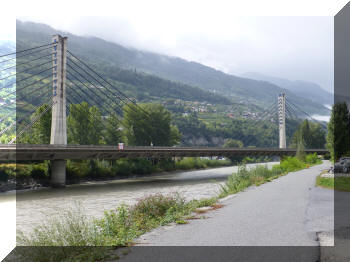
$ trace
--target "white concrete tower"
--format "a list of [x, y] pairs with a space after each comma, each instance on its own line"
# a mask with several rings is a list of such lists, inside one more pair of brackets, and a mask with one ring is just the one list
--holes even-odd
[[284, 93], [278, 96], [278, 113], [279, 131], [279, 148], [286, 148], [286, 126], [285, 122], [286, 110], [286, 105], [285, 100], [286, 102], [286, 97]]
[[[63, 37], [59, 35], [54, 35], [52, 39], [53, 43], [52, 51], [53, 69], [53, 103], [52, 112], [51, 135], [50, 144], [61, 145], [67, 145], [67, 135], [66, 112], [66, 65], [67, 37]], [[66, 174], [66, 160], [52, 160], [51, 163], [51, 185], [55, 187], [65, 186]]]

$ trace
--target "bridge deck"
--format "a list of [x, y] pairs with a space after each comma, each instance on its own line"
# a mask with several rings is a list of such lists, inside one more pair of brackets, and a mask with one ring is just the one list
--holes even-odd
[[[226, 157], [238, 155], [255, 156], [263, 155], [276, 156], [295, 155], [296, 149], [262, 148], [229, 148], [207, 147], [125, 147], [122, 151], [115, 146], [98, 146], [94, 145], [90, 146], [82, 145], [36, 145], [19, 144], [15, 145], [0, 145], [0, 160], [4, 161], [5, 160], [11, 161], [20, 160], [44, 160], [67, 159], [92, 159], [90, 158], [105, 159], [132, 158], [149, 157], [154, 157], [161, 158], [179, 156], [179, 157], [190, 156], [221, 156]], [[329, 152], [324, 149], [307, 149], [305, 153], [315, 153], [323, 155]]]

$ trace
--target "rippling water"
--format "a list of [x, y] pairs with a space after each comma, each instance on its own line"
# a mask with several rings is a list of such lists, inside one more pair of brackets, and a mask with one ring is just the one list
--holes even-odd
[[[140, 178], [126, 179], [103, 182], [86, 183], [78, 185], [72, 185], [62, 189], [41, 189], [33, 191], [27, 191], [17, 192], [16, 209], [17, 229], [28, 233], [37, 225], [39, 225], [48, 218], [59, 214], [64, 210], [73, 207], [78, 203], [83, 209], [87, 216], [98, 217], [103, 215], [104, 210], [111, 210], [124, 203], [128, 205], [135, 203], [139, 199], [145, 196], [156, 193], [163, 193], [165, 194], [178, 192], [188, 200], [193, 199], [197, 199], [214, 196], [218, 193], [221, 184], [223, 184], [228, 176], [238, 169], [235, 167], [224, 167], [214, 169], [182, 172], [168, 173]], [[266, 163], [270, 166], [276, 163]], [[0, 201], [4, 198], [0, 195]]]

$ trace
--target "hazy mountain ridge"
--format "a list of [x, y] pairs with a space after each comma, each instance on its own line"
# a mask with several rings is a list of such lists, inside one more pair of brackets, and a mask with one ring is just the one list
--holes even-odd
[[[105, 69], [109, 67], [116, 67], [129, 70], [135, 70], [185, 84], [184, 86], [198, 87], [205, 90], [226, 96], [236, 102], [245, 102], [265, 106], [272, 103], [277, 99], [277, 95], [284, 90], [278, 86], [267, 82], [233, 76], [195, 62], [190, 62], [180, 58], [167, 56], [149, 52], [129, 48], [94, 37], [83, 37], [57, 31], [47, 25], [17, 21], [17, 34], [21, 34], [21, 39], [17, 39], [19, 45], [23, 41], [28, 41], [41, 43], [50, 41], [51, 35], [60, 33], [69, 37], [69, 49], [74, 53], [87, 61], [95, 64]], [[321, 113], [325, 114], [329, 111], [322, 105], [305, 98], [299, 97], [292, 92], [286, 91], [287, 95], [289, 99], [309, 113]], [[120, 82], [120, 75], [117, 80], [113, 74], [109, 76]]]
[[321, 86], [317, 84], [312, 82], [304, 81], [299, 80], [293, 81], [287, 79], [279, 78], [258, 73], [254, 72], [248, 72], [242, 75], [242, 76], [257, 80], [260, 80], [269, 82], [291, 91], [297, 95], [302, 96], [300, 97], [305, 97], [315, 102], [329, 105], [333, 104], [334, 100], [333, 94], [324, 90]]

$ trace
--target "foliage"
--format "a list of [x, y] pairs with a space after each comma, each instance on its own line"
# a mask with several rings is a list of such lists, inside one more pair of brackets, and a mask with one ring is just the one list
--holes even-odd
[[155, 146], [171, 146], [177, 144], [180, 138], [178, 130], [174, 127], [171, 126], [171, 116], [169, 111], [159, 104], [145, 104], [139, 105], [140, 108], [132, 104], [124, 105], [124, 121], [123, 121], [126, 133], [127, 141], [129, 145], [146, 146], [154, 145]]
[[331, 154], [332, 159], [336, 160], [350, 151], [350, 115], [349, 110], [346, 103], [338, 103], [333, 105], [330, 120], [328, 124], [327, 147]]
[[[131, 245], [133, 240], [153, 228], [173, 222], [180, 224], [184, 224], [189, 223], [184, 219], [191, 219], [193, 212], [198, 208], [206, 206], [210, 206], [214, 207], [219, 197], [214, 197], [205, 199], [187, 201], [178, 194], [165, 195], [159, 194], [153, 194], [140, 199], [135, 205], [129, 207], [122, 205], [115, 210], [106, 211], [103, 217], [92, 221], [87, 218], [79, 208], [66, 212], [57, 219], [52, 219], [47, 223], [36, 228], [33, 233], [29, 237], [20, 232], [17, 241], [18, 245], [35, 246], [39, 247], [48, 246], [86, 246], [103, 246], [107, 247], [103, 251], [99, 250], [90, 253], [88, 249], [79, 250], [79, 258], [77, 253], [73, 251], [67, 252], [60, 249], [53, 261], [96, 261], [107, 258], [111, 253], [108, 247], [123, 246]], [[294, 170], [295, 164], [289, 164], [282, 167], [279, 165], [273, 166], [271, 170], [264, 166], [258, 166], [249, 170], [246, 166], [241, 166], [237, 173], [231, 175], [219, 194], [220, 197], [236, 193], [253, 184], [258, 185], [271, 180], [285, 173], [288, 168]], [[29, 252], [34, 261], [45, 261], [45, 260], [51, 249], [40, 249], [38, 250], [30, 248]], [[292, 162], [292, 157], [282, 161], [286, 163]], [[314, 162], [315, 156], [307, 157], [309, 161]]]
[[[49, 110], [49, 105], [45, 104], [44, 104], [38, 108], [33, 114], [31, 117], [32, 120], [38, 118], [40, 119], [38, 120], [32, 127], [32, 134], [29, 136], [27, 136], [27, 139], [21, 139], [22, 144], [23, 142], [35, 144], [49, 144], [50, 142], [51, 128], [51, 107]], [[45, 112], [46, 110], [46, 113], [42, 113]], [[39, 118], [39, 117], [41, 115], [41, 117]]]
[[306, 148], [308, 149], [313, 148], [324, 148], [326, 143], [325, 136], [325, 132], [319, 124], [310, 122], [306, 119], [300, 124], [298, 128], [293, 135], [291, 146], [295, 148], [296, 148], [301, 145]]
[[[239, 140], [235, 139], [228, 139], [223, 146], [225, 148], [243, 148], [243, 142]], [[244, 156], [231, 156], [230, 159], [232, 163], [241, 163], [244, 158]]]
[[265, 182], [267, 182], [289, 172], [300, 170], [305, 168], [309, 165], [319, 164], [321, 162], [318, 158], [316, 154], [311, 155], [307, 155], [304, 162], [299, 159], [295, 157], [288, 157], [282, 160], [279, 165], [275, 165], [270, 169], [266, 166], [259, 165], [253, 168], [249, 169], [244, 165], [239, 167], [237, 172], [228, 177], [227, 183], [221, 187], [221, 191], [219, 196], [222, 197], [239, 192], [252, 185], [259, 185]]
[[339, 191], [350, 192], [350, 177], [323, 177], [320, 175], [319, 175], [316, 180], [316, 185], [322, 187], [332, 189]]
[[69, 109], [70, 113], [67, 119], [67, 123], [68, 139], [69, 143], [73, 144], [86, 145], [94, 144], [96, 145], [101, 143], [102, 137], [102, 128], [103, 130], [101, 113], [97, 107], [93, 106], [90, 107], [88, 103], [84, 102], [78, 104], [71, 104]]
[[175, 162], [175, 167], [174, 169], [186, 170], [193, 169], [205, 168], [212, 167], [216, 167], [230, 165], [231, 163], [230, 161], [226, 160], [206, 159], [202, 158], [190, 157], [187, 157]]
[[121, 142], [123, 141], [123, 135], [121, 129], [121, 124], [120, 126], [121, 121], [116, 113], [113, 113], [109, 116], [108, 117], [106, 122], [106, 126], [104, 136], [105, 143], [108, 145], [116, 145]]
[[239, 140], [233, 139], [228, 139], [225, 143], [223, 147], [226, 148], [243, 148], [243, 142]]

